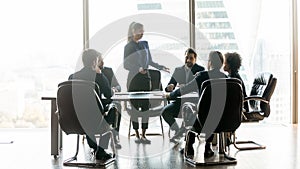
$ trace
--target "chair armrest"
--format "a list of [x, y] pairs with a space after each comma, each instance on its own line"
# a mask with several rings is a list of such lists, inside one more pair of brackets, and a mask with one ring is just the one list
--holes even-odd
[[251, 100], [261, 101], [267, 103], [268, 105], [269, 101], [265, 100], [265, 98], [262, 98], [264, 97], [253, 95], [255, 96], [249, 96], [244, 98], [244, 102]]

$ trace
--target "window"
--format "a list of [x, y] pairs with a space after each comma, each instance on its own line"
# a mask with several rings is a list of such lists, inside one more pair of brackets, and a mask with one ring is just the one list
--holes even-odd
[[[243, 60], [240, 72], [248, 90], [247, 93], [250, 93], [249, 89], [252, 85], [252, 81], [255, 75], [260, 72], [271, 72], [278, 80], [276, 88], [271, 100], [271, 114], [267, 120], [283, 123], [290, 123], [291, 118], [291, 78], [289, 75], [291, 74], [290, 27], [290, 2], [282, 0], [276, 1], [267, 0], [263, 1], [257, 0], [237, 1], [233, 2], [228, 0], [216, 1], [210, 1], [198, 0], [196, 12], [196, 26], [198, 29], [196, 35], [196, 48], [202, 51], [201, 56], [204, 61], [210, 50], [219, 50], [223, 53], [236, 51], [241, 54]], [[218, 15], [212, 13], [222, 13], [222, 18]]]
[[198, 1], [197, 4], [198, 8], [215, 8], [224, 7], [224, 5], [222, 1], [211, 1], [207, 0], [209, 1]]
[[43, 127], [48, 127], [50, 115], [50, 102], [40, 100], [42, 96], [55, 96], [58, 83], [67, 79], [70, 73], [74, 71], [74, 66], [82, 48], [82, 1], [64, 0], [65, 1], [56, 0], [49, 1], [29, 0], [12, 0], [10, 1], [0, 1], [0, 18], [2, 23], [0, 35], [1, 55], [1, 75], [0, 84], [1, 88], [0, 93], [1, 97], [0, 116], [0, 128], [23, 128], [30, 127], [34, 128]]
[[197, 13], [197, 15], [198, 19], [203, 18], [203, 19], [206, 18], [228, 18], [226, 11], [210, 11], [206, 12], [201, 12]]
[[[123, 67], [124, 47], [127, 42], [127, 33], [129, 25], [133, 21], [142, 23], [145, 30], [143, 40], [147, 40], [149, 44], [153, 60], [174, 70], [179, 65], [184, 65], [184, 52], [189, 44], [188, 4], [188, 2], [184, 0], [163, 0], [159, 1], [139, 0], [138, 1], [134, 0], [120, 1], [114, 0], [103, 3], [102, 1], [94, 0], [89, 0], [90, 11], [90, 47], [98, 50], [103, 53], [104, 57], [105, 65], [112, 67], [124, 91], [126, 91], [127, 72]], [[162, 72], [163, 85], [167, 84], [170, 78], [170, 74]], [[104, 16], [103, 13], [111, 13], [107, 16]], [[112, 9], [119, 12], [111, 12]]]

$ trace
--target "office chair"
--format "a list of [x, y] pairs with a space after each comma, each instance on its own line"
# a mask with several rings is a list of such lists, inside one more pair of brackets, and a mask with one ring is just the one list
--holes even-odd
[[[133, 112], [134, 113], [137, 115], [139, 115], [139, 113], [147, 113], [147, 116], [150, 117], [155, 117], [159, 116], [162, 134], [156, 133], [146, 133], [146, 135], [162, 135], [164, 138], [164, 132], [161, 114], [163, 109], [164, 105], [162, 105], [162, 100], [149, 100], [150, 105], [150, 109], [148, 111], [144, 112], [139, 112], [136, 110], [134, 110], [133, 106], [125, 106], [127, 107], [126, 109], [130, 116]], [[159, 70], [148, 69], [148, 73], [150, 74], [151, 80], [151, 91], [163, 91], [161, 80], [161, 74]], [[129, 128], [128, 137], [133, 136], [136, 134], [130, 134], [131, 132], [131, 120], [130, 118]]]
[[[249, 111], [245, 111], [241, 114], [243, 114], [242, 122], [258, 122], [269, 116], [271, 112], [270, 107], [270, 100], [273, 93], [275, 89], [277, 82], [277, 78], [274, 77], [271, 73], [263, 72], [264, 73], [260, 73], [255, 77], [250, 94], [250, 96], [244, 98], [244, 102], [248, 102], [250, 106]], [[264, 149], [267, 147], [252, 141], [236, 141], [235, 133], [233, 133], [233, 143], [235, 147], [239, 150], [247, 150], [260, 149]], [[238, 144], [253, 144], [256, 146], [248, 147], [238, 147], [237, 143]]]
[[[240, 126], [241, 122], [241, 116], [243, 101], [243, 94], [241, 85], [241, 81], [235, 78], [222, 78], [218, 79], [213, 79], [207, 80], [202, 83], [200, 99], [199, 100], [197, 107], [198, 112], [197, 119], [201, 127], [201, 131], [196, 131], [196, 132], [189, 130], [186, 135], [186, 143], [184, 152], [185, 160], [190, 163], [194, 165], [206, 165], [229, 164], [233, 164], [238, 163], [236, 159], [226, 154], [227, 149], [225, 143], [225, 132], [233, 132]], [[196, 136], [200, 133], [205, 133], [206, 138], [215, 133], [219, 134], [219, 153], [212, 157], [208, 158], [204, 158], [204, 155], [200, 156], [200, 160], [198, 156], [188, 156], [187, 148], [189, 144], [189, 132], [194, 132]]]
[[[77, 145], [76, 152], [74, 156], [64, 161], [63, 164], [66, 166], [89, 167], [93, 167], [102, 166], [112, 162], [115, 160], [115, 150], [113, 136], [110, 130], [103, 117], [105, 115], [103, 107], [100, 99], [98, 95], [99, 93], [99, 88], [97, 84], [93, 82], [80, 80], [70, 80], [61, 83], [58, 85], [57, 98], [57, 111], [59, 122], [61, 128], [67, 135], [72, 134], [77, 134]], [[77, 159], [79, 148], [79, 135], [100, 135], [100, 139], [104, 134], [109, 134], [111, 139], [111, 143], [113, 154], [113, 158], [106, 161], [81, 163], [82, 162], [71, 162]]]

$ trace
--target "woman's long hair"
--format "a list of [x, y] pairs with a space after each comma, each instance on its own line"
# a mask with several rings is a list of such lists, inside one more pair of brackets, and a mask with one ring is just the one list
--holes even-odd
[[133, 32], [138, 29], [143, 27], [143, 24], [135, 22], [133, 22], [129, 25], [128, 34], [127, 42], [130, 42], [133, 38]]

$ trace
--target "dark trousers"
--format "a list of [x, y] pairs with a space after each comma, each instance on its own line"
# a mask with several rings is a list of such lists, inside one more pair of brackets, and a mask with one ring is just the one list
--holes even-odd
[[[206, 119], [199, 119], [200, 118], [202, 118], [198, 116], [198, 118], [198, 119], [196, 119], [193, 125], [193, 129], [192, 130], [198, 133], [199, 135], [203, 127], [203, 125]], [[214, 133], [205, 133], [206, 135], [206, 143], [208, 142], [212, 142], [214, 137]], [[195, 141], [195, 137], [196, 137], [195, 133], [191, 132], [190, 131], [189, 138], [191, 144], [192, 142], [192, 145]]]
[[117, 116], [116, 121], [114, 126], [113, 124], [114, 129], [118, 132], [119, 132], [121, 119], [121, 109], [122, 111], [121, 103], [117, 101], [113, 101], [112, 104], [114, 104], [116, 107], [118, 111], [117, 112]]
[[165, 106], [162, 112], [162, 116], [164, 120], [165, 120], [168, 124], [172, 129], [172, 126], [175, 122], [175, 118], [177, 118], [179, 114], [181, 105], [181, 101], [180, 100], [176, 100], [172, 102]]
[[[95, 134], [99, 134], [97, 133], [86, 133], [87, 142], [90, 148], [94, 149], [95, 152], [97, 149], [100, 150], [100, 151], [108, 148], [109, 138], [110, 140], [110, 135], [108, 134], [102, 135], [101, 134], [98, 145], [96, 139]], [[104, 120], [102, 124], [101, 123], [101, 128], [106, 128], [109, 130], [110, 127], [108, 126], [112, 125], [113, 126], [117, 124], [116, 120], [117, 121], [118, 112], [116, 106], [117, 105], [110, 103], [112, 104], [106, 105], [106, 110], [108, 110], [108, 112], [106, 116], [104, 116]]]
[[95, 135], [89, 134], [86, 135], [87, 142], [90, 148], [94, 149], [95, 152], [97, 149], [101, 151], [101, 149], [103, 150], [108, 148], [108, 144], [109, 142], [110, 136], [109, 134], [103, 135], [100, 137], [98, 145], [97, 143]]
[[172, 128], [170, 129], [174, 129], [172, 127], [176, 121], [175, 122], [175, 118], [179, 117], [183, 118], [185, 127], [186, 126], [191, 126], [193, 125], [196, 118], [195, 113], [196, 106], [193, 102], [189, 102], [194, 100], [188, 99], [190, 100], [184, 99], [185, 100], [177, 99], [176, 99], [176, 100], [170, 103], [166, 106], [165, 106], [163, 110], [162, 115], [164, 119], [169, 125]]
[[104, 118], [109, 125], [112, 125], [112, 127], [115, 127], [117, 122], [119, 112], [118, 114], [118, 111], [117, 106], [113, 103], [111, 103], [105, 106], [108, 108], [105, 108], [108, 112], [106, 116]]
[[[132, 121], [133, 129], [137, 130], [139, 128], [138, 117], [142, 117], [142, 129], [146, 129], [148, 128], [148, 124], [149, 118], [146, 113], [149, 108], [149, 104], [150, 104], [149, 100], [131, 99], [130, 102], [131, 103], [132, 111], [127, 113], [129, 113]], [[139, 73], [129, 72], [127, 82], [127, 87], [129, 92], [144, 91], [150, 91], [151, 89], [151, 79], [149, 75], [149, 73], [143, 74]]]

